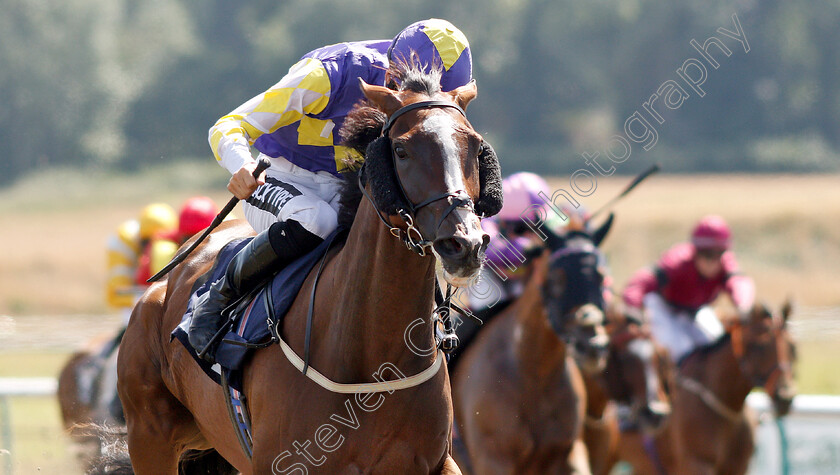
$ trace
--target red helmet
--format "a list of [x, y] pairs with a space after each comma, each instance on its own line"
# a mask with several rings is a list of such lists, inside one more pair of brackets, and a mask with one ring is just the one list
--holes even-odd
[[710, 215], [703, 218], [699, 221], [691, 235], [691, 243], [698, 249], [707, 249], [711, 248], [728, 249], [731, 247], [731, 232], [728, 225], [722, 217], [714, 215]]
[[208, 197], [199, 196], [188, 199], [184, 204], [181, 209], [179, 217], [179, 233], [183, 238], [187, 238], [201, 231], [209, 226], [217, 214], [218, 210], [213, 200]]

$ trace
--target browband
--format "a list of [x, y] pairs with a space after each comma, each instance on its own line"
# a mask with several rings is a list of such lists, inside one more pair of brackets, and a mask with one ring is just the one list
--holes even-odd
[[430, 100], [432, 101], [423, 101], [410, 104], [399, 109], [391, 115], [382, 130], [381, 136], [388, 136], [390, 129], [396, 120], [402, 115], [410, 111], [421, 108], [444, 107], [454, 108], [462, 115], [466, 117], [465, 111], [456, 104], [448, 101]]

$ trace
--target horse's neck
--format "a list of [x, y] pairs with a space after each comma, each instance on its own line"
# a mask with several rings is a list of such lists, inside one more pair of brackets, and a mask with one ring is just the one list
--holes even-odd
[[522, 372], [541, 380], [545, 376], [552, 373], [565, 371], [566, 346], [553, 330], [549, 322], [539, 286], [528, 284], [518, 301], [514, 304], [516, 308], [516, 322], [512, 336]]
[[604, 373], [590, 374], [581, 369], [581, 374], [583, 378], [586, 390], [587, 401], [586, 406], [587, 415], [596, 419], [601, 419], [603, 416], [610, 399], [605, 386]]
[[[333, 320], [329, 322], [328, 331], [342, 343], [341, 348], [331, 349], [346, 362], [356, 359], [361, 366], [379, 365], [385, 362], [393, 364], [405, 371], [423, 370], [434, 353], [419, 356], [411, 351], [404, 340], [405, 331], [411, 327], [411, 340], [420, 349], [431, 348], [434, 338], [429, 321], [434, 292], [434, 258], [418, 256], [412, 252], [384, 226], [367, 200], [363, 200], [344, 246], [335, 261], [331, 294], [325, 298], [332, 302]], [[424, 325], [415, 324], [421, 318]]]
[[731, 339], [714, 351], [708, 353], [702, 358], [695, 362], [696, 366], [701, 374], [700, 381], [704, 386], [714, 393], [718, 400], [734, 411], [739, 411], [743, 408], [746, 398], [752, 388], [751, 380], [745, 376], [735, 355]]

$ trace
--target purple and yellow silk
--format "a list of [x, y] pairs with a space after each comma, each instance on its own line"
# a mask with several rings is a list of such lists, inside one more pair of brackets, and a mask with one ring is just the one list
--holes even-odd
[[431, 19], [416, 23], [405, 29], [393, 40], [377, 40], [334, 44], [317, 49], [303, 56], [278, 83], [222, 118], [210, 129], [209, 140], [216, 159], [233, 174], [251, 159], [250, 146], [271, 157], [282, 157], [300, 167], [313, 172], [326, 171], [335, 175], [345, 170], [348, 163], [359, 162], [362, 158], [354, 151], [340, 145], [339, 131], [347, 114], [363, 96], [358, 84], [359, 77], [369, 84], [383, 85], [388, 62], [387, 53], [393, 43], [392, 53], [403, 54], [406, 48], [415, 48], [422, 64], [443, 64], [442, 89], [448, 90], [468, 83], [471, 79], [471, 58], [466, 37], [447, 21]]
[[388, 52], [388, 58], [392, 61], [399, 60], [410, 62], [411, 53], [415, 53], [427, 70], [434, 66], [442, 66], [441, 87], [443, 91], [450, 91], [471, 81], [472, 77], [472, 63], [468, 40], [463, 33], [446, 20], [436, 19], [429, 19], [420, 21], [408, 26], [395, 37]]

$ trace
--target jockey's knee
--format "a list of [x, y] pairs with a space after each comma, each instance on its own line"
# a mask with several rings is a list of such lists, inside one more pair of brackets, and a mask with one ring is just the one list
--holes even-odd
[[325, 201], [313, 199], [307, 196], [298, 196], [291, 200], [288, 207], [295, 210], [290, 213], [280, 218], [285, 221], [290, 220], [298, 222], [303, 228], [323, 239], [330, 235], [338, 227], [338, 213]]

